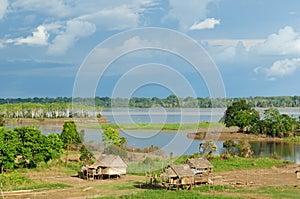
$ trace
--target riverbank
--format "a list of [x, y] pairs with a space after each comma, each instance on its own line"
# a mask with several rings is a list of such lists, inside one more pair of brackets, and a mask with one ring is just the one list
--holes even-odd
[[238, 141], [245, 140], [249, 141], [266, 142], [281, 142], [296, 143], [300, 143], [300, 136], [281, 138], [275, 137], [271, 137], [264, 135], [259, 135], [242, 133], [238, 131], [238, 127], [229, 127], [231, 128], [225, 127], [220, 128], [206, 128], [198, 129], [200, 130], [196, 133], [188, 133], [188, 137], [192, 139], [204, 140], [209, 140], [209, 139], [222, 141], [231, 140]]

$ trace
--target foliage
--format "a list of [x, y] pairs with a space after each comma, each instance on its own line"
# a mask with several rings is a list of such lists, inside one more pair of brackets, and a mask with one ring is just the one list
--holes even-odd
[[73, 122], [75, 121], [67, 121], [69, 122], [65, 122], [63, 126], [63, 130], [60, 136], [60, 138], [63, 142], [64, 143], [64, 147], [66, 148], [73, 144], [78, 144], [82, 143], [82, 141], [80, 137], [75, 123]]
[[51, 135], [47, 136], [41, 133], [42, 132], [34, 127], [23, 127], [14, 129], [18, 134], [20, 140], [20, 144], [18, 147], [18, 155], [22, 156], [19, 160], [19, 165], [32, 168], [32, 167], [36, 167], [38, 163], [42, 162], [46, 162], [51, 159], [58, 158], [60, 154], [63, 150], [62, 149], [62, 143], [57, 135]]
[[3, 126], [0, 130], [0, 159], [1, 173], [6, 170], [11, 169], [18, 167], [27, 167], [31, 168], [36, 167], [39, 163], [48, 161], [52, 159], [57, 159], [63, 151], [63, 144], [58, 135], [56, 134], [51, 134], [47, 136], [41, 133], [42, 132], [34, 127], [26, 127], [16, 128], [13, 130], [6, 130]]
[[116, 145], [115, 145], [111, 144], [113, 145], [109, 145], [105, 147], [104, 152], [106, 154], [110, 154], [117, 155], [121, 157], [123, 159], [127, 158], [127, 152], [122, 148]]
[[5, 174], [0, 174], [0, 188], [5, 190], [11, 187], [14, 187], [19, 186], [25, 184], [31, 183], [33, 181], [26, 175], [25, 175], [17, 173], [7, 173], [9, 174], [3, 173]]
[[237, 147], [239, 151], [239, 156], [247, 158], [252, 158], [253, 152], [251, 149], [251, 146], [248, 141], [244, 140], [240, 140], [237, 146]]
[[5, 125], [5, 121], [4, 114], [0, 114], [0, 127], [6, 126]]
[[259, 122], [259, 112], [254, 109], [244, 100], [240, 100], [240, 101], [234, 103], [226, 109], [225, 113], [223, 117], [226, 127], [235, 126], [239, 127], [242, 132], [247, 128], [246, 131], [247, 131], [249, 127], [253, 126], [258, 120]]
[[19, 139], [18, 136], [17, 132], [9, 130], [7, 130], [3, 127], [0, 127], [0, 173], [3, 173], [4, 169], [13, 169], [16, 165], [15, 160], [16, 156], [18, 153], [18, 149], [17, 147], [21, 144]]
[[105, 145], [106, 146], [111, 145], [115, 145], [119, 147], [125, 144], [126, 142], [126, 138], [120, 137], [120, 132], [118, 130], [108, 127], [110, 128], [105, 129], [105, 130], [102, 134], [102, 140]]
[[237, 144], [232, 140], [226, 140], [223, 144], [223, 148], [227, 149], [226, 150], [226, 154], [227, 153], [231, 155], [234, 155], [235, 153], [235, 149], [237, 146]]
[[205, 141], [204, 143], [200, 143], [199, 146], [199, 150], [200, 154], [206, 156], [206, 155], [210, 155], [211, 154], [217, 150], [217, 147], [215, 142], [211, 140], [207, 140], [209, 141]]
[[82, 145], [81, 149], [80, 147], [80, 155], [81, 153], [80, 158], [80, 160], [85, 162], [89, 163], [94, 159], [94, 155], [87, 149], [85, 145]]
[[231, 171], [239, 169], [251, 169], [256, 168], [254, 169], [263, 168], [270, 168], [274, 166], [276, 167], [286, 165], [284, 164], [288, 163], [282, 160], [278, 160], [270, 158], [252, 158], [254, 159], [249, 158], [237, 157], [232, 157], [228, 159], [223, 159], [219, 157], [221, 156], [212, 156], [214, 157], [210, 159], [211, 164], [214, 166], [214, 171], [217, 172]]
[[286, 137], [290, 136], [290, 133], [294, 134], [296, 130], [299, 125], [296, 118], [291, 117], [285, 114], [280, 114], [278, 110], [273, 108], [271, 108], [264, 111], [264, 119], [263, 119], [256, 123], [251, 130], [253, 133], [258, 134], [263, 134], [268, 135], [274, 137]]

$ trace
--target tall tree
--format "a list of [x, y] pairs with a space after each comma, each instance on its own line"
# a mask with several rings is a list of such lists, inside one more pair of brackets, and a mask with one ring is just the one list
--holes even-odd
[[120, 132], [118, 130], [111, 128], [107, 128], [102, 134], [102, 139], [103, 143], [107, 146], [112, 144], [118, 146], [122, 146], [125, 142], [126, 144], [126, 138], [122, 137], [120, 137]]
[[234, 126], [240, 127], [240, 131], [247, 131], [260, 119], [259, 112], [257, 111], [253, 108], [244, 100], [240, 100], [240, 101], [234, 103], [226, 109], [225, 113], [223, 117], [224, 122], [227, 127]]
[[63, 126], [63, 130], [60, 136], [60, 137], [64, 144], [65, 148], [66, 148], [73, 144], [78, 144], [82, 143], [82, 139], [81, 141], [77, 128], [76, 123], [75, 125], [74, 121], [67, 121], [69, 122], [65, 122]]
[[0, 127], [0, 173], [3, 173], [5, 169], [11, 169], [15, 167], [16, 165], [15, 158], [16, 160], [17, 155], [19, 155], [17, 148], [20, 144], [20, 140], [19, 140], [17, 132], [9, 130], [4, 129], [6, 128]]

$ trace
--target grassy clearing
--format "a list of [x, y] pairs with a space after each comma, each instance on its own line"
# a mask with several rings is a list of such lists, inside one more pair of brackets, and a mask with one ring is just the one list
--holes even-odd
[[33, 179], [32, 181], [27, 175], [23, 174], [15, 173], [15, 172], [13, 173], [6, 173], [0, 174], [0, 188], [3, 190], [10, 190], [14, 188], [15, 187], [20, 187], [20, 186], [29, 184], [33, 183]]
[[42, 183], [39, 181], [30, 179], [27, 175], [18, 173], [8, 173], [4, 174], [1, 174], [0, 177], [0, 188], [5, 191], [18, 190], [24, 190], [43, 189], [49, 189], [66, 188], [71, 187], [70, 185], [59, 183]]
[[15, 189], [13, 190], [17, 190], [21, 189], [24, 190], [28, 190], [45, 189], [56, 189], [69, 188], [73, 186], [67, 184], [61, 183], [41, 183], [43, 184], [38, 184], [32, 185], [21, 187]]
[[224, 124], [215, 122], [209, 123], [211, 122], [203, 122], [199, 123], [187, 123], [179, 124], [181, 123], [167, 124], [151, 124], [147, 123], [131, 124], [100, 124], [100, 128], [102, 129], [111, 128], [119, 129], [132, 130], [163, 130], [167, 131], [168, 130], [172, 131], [183, 130], [194, 130], [200, 128], [216, 127], [220, 127], [224, 126]]
[[159, 198], [166, 198], [164, 199], [173, 198], [189, 198], [193, 199], [200, 198], [214, 198], [218, 199], [231, 198], [282, 198], [299, 198], [300, 189], [296, 187], [287, 186], [275, 187], [274, 186], [250, 187], [245, 186], [243, 187], [236, 187], [217, 185], [203, 185], [187, 191], [185, 190], [172, 191], [162, 190], [148, 190], [141, 192], [136, 193], [127, 195], [120, 196], [100, 197], [103, 199], [119, 198], [126, 199], [133, 199], [150, 198], [154, 199]]
[[[249, 159], [251, 158], [232, 157], [228, 159], [223, 159], [218, 156], [211, 156], [210, 161], [214, 167], [214, 172], [218, 172], [231, 171], [239, 169], [251, 169], [266, 168], [270, 168], [274, 166], [277, 167], [285, 165], [283, 164], [288, 164], [289, 162], [281, 160], [268, 158], [257, 158]], [[184, 163], [187, 158], [189, 158], [190, 157], [186, 155], [180, 157], [176, 159], [174, 163], [176, 164], [180, 164]]]
[[225, 160], [223, 160], [219, 158], [214, 158], [210, 160], [211, 162], [214, 166], [214, 171], [216, 172], [231, 171], [239, 169], [243, 169], [266, 168], [270, 168], [274, 166], [276, 167], [281, 166], [287, 163], [286, 161], [279, 160], [267, 158], [257, 158], [251, 159], [247, 158], [235, 157], [236, 158], [232, 158]]

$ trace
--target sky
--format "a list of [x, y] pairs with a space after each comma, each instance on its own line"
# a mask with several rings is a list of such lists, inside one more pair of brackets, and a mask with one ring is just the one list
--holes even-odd
[[[0, 0], [0, 98], [12, 98], [73, 96], [77, 85], [89, 89], [88, 85], [97, 83], [96, 88], [90, 92], [97, 96], [120, 97], [165, 97], [172, 93], [184, 97], [190, 96], [205, 97], [218, 96], [214, 91], [223, 89], [219, 96], [233, 97], [266, 96], [289, 96], [300, 95], [300, 4], [298, 0], [283, 1], [259, 0], [186, 0], [100, 0]], [[182, 54], [197, 56], [198, 51], [179, 40], [158, 34], [153, 40], [148, 39], [152, 36], [146, 33], [130, 35], [130, 31], [139, 30], [149, 27], [172, 31], [197, 43], [211, 60], [211, 64], [203, 63], [200, 75], [189, 61], [169, 51], [154, 49], [145, 49], [144, 46], [180, 46]], [[84, 83], [77, 80], [83, 66], [92, 61], [98, 64], [90, 71], [99, 77], [94, 81], [87, 76]], [[106, 68], [102, 65], [115, 54], [132, 47], [139, 50], [121, 56], [115, 60]], [[115, 38], [123, 34], [128, 36], [115, 42], [110, 38]], [[98, 74], [103, 68], [103, 74]]]

